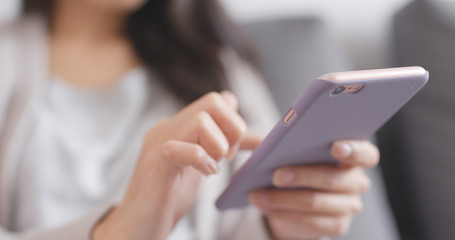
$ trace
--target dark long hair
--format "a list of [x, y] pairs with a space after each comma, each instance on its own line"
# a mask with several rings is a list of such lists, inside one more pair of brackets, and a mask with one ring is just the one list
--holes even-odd
[[[221, 91], [229, 88], [224, 67], [220, 55], [226, 49], [236, 52], [240, 58], [251, 64], [254, 60], [254, 54], [250, 45], [234, 23], [228, 17], [217, 0], [149, 0], [145, 5], [129, 16], [126, 25], [125, 33], [134, 47], [136, 54], [145, 66], [159, 78], [161, 82], [182, 101], [188, 103], [211, 91]], [[24, 14], [34, 13], [42, 14], [47, 19], [51, 19], [55, 0], [24, 0]]]

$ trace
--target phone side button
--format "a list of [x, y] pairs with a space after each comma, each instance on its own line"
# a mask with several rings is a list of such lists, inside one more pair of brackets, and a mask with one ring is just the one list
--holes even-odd
[[293, 119], [296, 115], [296, 113], [294, 109], [292, 107], [286, 115], [283, 121], [284, 121], [285, 124], [289, 124]]

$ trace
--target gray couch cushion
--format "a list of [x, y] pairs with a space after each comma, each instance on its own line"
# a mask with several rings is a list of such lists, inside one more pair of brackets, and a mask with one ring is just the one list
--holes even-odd
[[443, 1], [415, 1], [400, 12], [395, 19], [395, 35], [394, 39], [397, 65], [420, 65], [430, 70], [430, 80], [427, 86], [380, 132], [379, 139], [383, 157], [382, 161], [385, 178], [390, 195], [390, 199], [399, 224], [403, 239], [453, 239], [455, 235], [455, 115], [455, 23], [452, 18], [441, 15], [441, 7], [455, 15], [455, 2]]
[[335, 41], [329, 35], [323, 23], [317, 19], [313, 18], [287, 18], [283, 19], [269, 20], [247, 24], [245, 27], [247, 32], [257, 45], [261, 59], [260, 67], [281, 111], [286, 111], [288, 106], [292, 103], [306, 85], [313, 79], [329, 72], [339, 71], [350, 68], [350, 63], [349, 59], [337, 45]]

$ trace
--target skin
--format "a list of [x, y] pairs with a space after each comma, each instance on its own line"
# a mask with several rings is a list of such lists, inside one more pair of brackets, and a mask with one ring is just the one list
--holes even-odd
[[[193, 205], [200, 178], [207, 175], [216, 174], [219, 170], [218, 163], [221, 159], [233, 157], [239, 149], [252, 150], [261, 142], [263, 138], [248, 135], [246, 123], [237, 112], [239, 102], [231, 92], [207, 94], [168, 119], [163, 120], [147, 132], [136, 168], [124, 199], [120, 205], [112, 209], [93, 229], [92, 238], [96, 240], [111, 239], [166, 239], [181, 217], [185, 215]], [[353, 218], [362, 208], [361, 196], [370, 186], [370, 182], [362, 169], [376, 166], [379, 160], [379, 153], [375, 146], [365, 141], [341, 141], [333, 144], [332, 155], [342, 163], [339, 167], [321, 166], [289, 167], [275, 170], [273, 177], [274, 184], [282, 189], [252, 192], [249, 201], [264, 213], [264, 219], [270, 230], [270, 234], [276, 239], [314, 239], [324, 236], [336, 236], [345, 234], [348, 230]], [[144, 4], [145, 0], [58, 0], [49, 40], [50, 50], [50, 71], [76, 87], [97, 91], [114, 85], [119, 77], [129, 70], [141, 64], [135, 55], [132, 47], [121, 31], [127, 15]], [[286, 187], [304, 187], [311, 190], [285, 190]]]
[[[133, 47], [122, 32], [124, 21], [133, 9], [141, 7], [145, 0], [117, 0], [113, 1], [91, 0], [57, 0], [49, 39], [50, 53], [50, 69], [53, 74], [62, 78], [76, 87], [92, 90], [98, 90], [106, 88], [114, 84], [117, 79], [129, 70], [141, 64], [134, 52]], [[130, 6], [120, 11], [124, 5]]]
[[260, 208], [266, 217], [275, 239], [315, 239], [326, 236], [334, 237], [346, 234], [355, 215], [361, 211], [362, 207], [361, 195], [370, 188], [371, 183], [362, 168], [370, 168], [376, 166], [379, 160], [379, 153], [376, 147], [367, 141], [338, 141], [332, 147], [332, 156], [340, 161], [341, 166], [337, 167], [331, 166], [313, 166], [287, 167], [276, 170], [273, 175], [273, 181], [274, 185], [281, 188], [292, 187], [302, 187], [313, 190], [282, 190], [257, 191], [249, 195], [250, 202]]

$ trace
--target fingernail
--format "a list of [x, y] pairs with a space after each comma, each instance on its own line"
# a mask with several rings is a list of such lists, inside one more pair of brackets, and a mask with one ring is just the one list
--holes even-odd
[[237, 152], [239, 150], [240, 146], [240, 144], [236, 143], [238, 144], [236, 144], [232, 147], [231, 148], [228, 153], [226, 157], [229, 160], [231, 160]]
[[207, 161], [207, 165], [210, 173], [213, 174], [217, 174], [219, 171], [219, 166], [217, 162], [212, 158], [209, 156], [208, 155]]
[[351, 157], [351, 155], [353, 151], [352, 146], [346, 143], [341, 143], [339, 147], [339, 154], [338, 152], [340, 158], [344, 159], [348, 158], [350, 155]]
[[276, 183], [279, 185], [285, 185], [289, 184], [293, 181], [294, 177], [294, 175], [291, 171], [285, 170], [278, 170], [278, 171], [276, 174]]
[[268, 198], [267, 194], [263, 193], [261, 193], [255, 192], [257, 193], [252, 193], [249, 198], [249, 200], [252, 204], [260, 206], [264, 206], [268, 202]]

